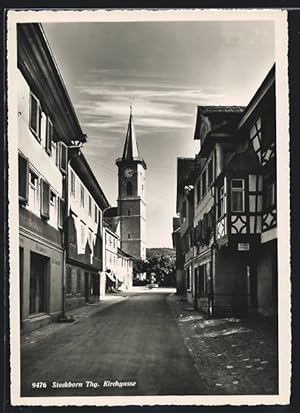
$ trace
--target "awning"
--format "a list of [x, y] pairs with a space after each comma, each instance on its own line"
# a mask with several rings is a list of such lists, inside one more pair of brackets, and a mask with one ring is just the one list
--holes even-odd
[[106, 272], [106, 274], [108, 277], [109, 278], [113, 281], [114, 281], [115, 283], [116, 279], [113, 273], [110, 273]]

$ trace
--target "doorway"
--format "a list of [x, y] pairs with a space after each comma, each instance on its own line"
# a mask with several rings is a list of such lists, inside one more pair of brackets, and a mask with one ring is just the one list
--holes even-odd
[[30, 255], [30, 305], [29, 311], [30, 315], [38, 314], [47, 312], [47, 271], [49, 264], [49, 258], [33, 252], [31, 252]]

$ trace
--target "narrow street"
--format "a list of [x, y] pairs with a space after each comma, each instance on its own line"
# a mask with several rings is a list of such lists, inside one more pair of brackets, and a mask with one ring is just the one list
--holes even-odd
[[[78, 396], [87, 395], [91, 396], [110, 395], [178, 395], [205, 394], [205, 387], [194, 366], [193, 360], [183, 341], [167, 301], [168, 291], [161, 289], [139, 291], [128, 293], [128, 298], [102, 311], [95, 311], [91, 316], [57, 330], [45, 340], [37, 342], [23, 349], [21, 359], [22, 367], [21, 372], [22, 396]], [[83, 383], [82, 387], [76, 388], [70, 387], [52, 388], [53, 382], [62, 383], [66, 382]], [[113, 385], [103, 386], [104, 381], [136, 382], [135, 386], [119, 387]], [[35, 382], [47, 382], [47, 388], [32, 388]], [[87, 385], [86, 381], [94, 383]]]

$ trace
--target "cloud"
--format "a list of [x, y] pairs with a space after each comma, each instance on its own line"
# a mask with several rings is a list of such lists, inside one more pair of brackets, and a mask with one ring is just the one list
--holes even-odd
[[114, 136], [123, 136], [127, 128], [129, 113], [129, 106], [133, 101], [134, 111], [134, 120], [138, 133], [143, 136], [154, 129], [162, 131], [193, 128], [195, 124], [195, 107], [202, 102], [206, 104], [220, 100], [224, 97], [216, 90], [205, 90], [189, 85], [185, 86], [182, 82], [178, 83], [178, 79], [172, 79], [165, 74], [147, 73], [137, 73], [133, 70], [129, 71], [100, 69], [90, 71], [82, 82], [75, 87], [79, 95], [79, 100], [75, 107], [83, 127], [89, 137], [93, 136], [90, 140], [96, 141], [95, 135], [99, 135], [99, 143], [103, 148], [112, 149], [119, 145], [119, 140], [110, 139]]

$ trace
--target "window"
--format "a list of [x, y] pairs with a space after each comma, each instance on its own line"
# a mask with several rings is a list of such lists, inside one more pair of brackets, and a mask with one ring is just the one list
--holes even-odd
[[57, 225], [57, 217], [56, 200], [56, 196], [54, 192], [50, 190], [50, 218], [51, 224], [56, 225]]
[[92, 216], [92, 200], [90, 196], [89, 195], [89, 200], [88, 215], [91, 216]]
[[37, 98], [31, 93], [30, 96], [30, 114], [29, 125], [31, 130], [40, 143], [41, 139], [41, 109], [40, 104]]
[[55, 142], [53, 141], [52, 140], [52, 144], [51, 153], [53, 157], [54, 155], [55, 162], [56, 164], [56, 146], [57, 146]]
[[64, 201], [60, 198], [58, 198], [58, 228], [63, 228], [64, 216]]
[[49, 117], [47, 117], [46, 130], [46, 142], [45, 147], [46, 151], [50, 156], [52, 153], [52, 149], [53, 131], [53, 125]]
[[60, 167], [60, 142], [58, 142], [56, 143], [55, 158], [55, 163], [57, 167]]
[[128, 181], [130, 182], [127, 182], [126, 187], [126, 193], [128, 196], [132, 196], [133, 192], [133, 187], [132, 182]]
[[244, 212], [245, 207], [244, 204], [245, 200], [244, 197], [244, 179], [232, 179], [231, 182], [231, 211], [234, 212]]
[[38, 178], [36, 174], [32, 171], [30, 171], [29, 174], [29, 206], [34, 212], [38, 213], [39, 209], [38, 202]]
[[72, 291], [72, 269], [71, 267], [67, 267], [67, 271], [66, 284], [66, 293], [71, 293]]
[[128, 216], [132, 215], [131, 214], [131, 210], [129, 208], [128, 210]]
[[224, 215], [225, 211], [225, 198], [224, 187], [223, 185], [220, 189], [219, 187], [218, 196], [218, 218], [222, 217]]
[[50, 188], [48, 183], [42, 179], [41, 180], [40, 186], [41, 192], [41, 198], [40, 211], [41, 217], [47, 220], [48, 218], [49, 220], [50, 208]]
[[196, 189], [197, 203], [199, 203], [201, 198], [201, 181], [199, 180], [197, 184]]
[[55, 205], [56, 201], [56, 196], [54, 192], [52, 191], [50, 191], [50, 205], [53, 206]]
[[85, 193], [84, 187], [81, 183], [80, 190], [80, 206], [84, 207]]
[[213, 163], [211, 159], [208, 164], [207, 172], [208, 174], [208, 187], [210, 186], [213, 180]]
[[77, 271], [77, 282], [76, 289], [77, 293], [80, 293], [81, 291], [81, 271], [79, 268]]
[[66, 145], [62, 142], [60, 142], [60, 154], [59, 158], [60, 162], [60, 167], [61, 171], [66, 172], [67, 168], [67, 149]]
[[71, 186], [70, 184], [71, 190], [71, 197], [72, 195], [75, 199], [76, 193], [76, 180], [74, 172], [71, 170], [70, 178], [71, 182]]
[[250, 139], [252, 142], [253, 147], [259, 159], [260, 162], [261, 160], [261, 120], [259, 117], [255, 123], [250, 130]]
[[96, 204], [94, 207], [94, 219], [95, 223], [98, 223], [98, 210]]
[[25, 204], [28, 202], [28, 176], [29, 172], [28, 163], [28, 159], [22, 155], [20, 154], [19, 153], [18, 162], [18, 171], [19, 183], [18, 181], [19, 189], [19, 202]]
[[202, 196], [204, 196], [205, 195], [207, 190], [206, 185], [206, 170], [204, 170], [204, 172], [202, 174], [202, 179], [201, 177], [202, 183]]
[[130, 233], [129, 235], [128, 233], [128, 239], [132, 238], [131, 237]]
[[275, 178], [273, 177], [271, 178], [267, 178], [264, 183], [264, 197], [265, 211], [269, 211], [275, 208], [276, 206], [276, 191]]

